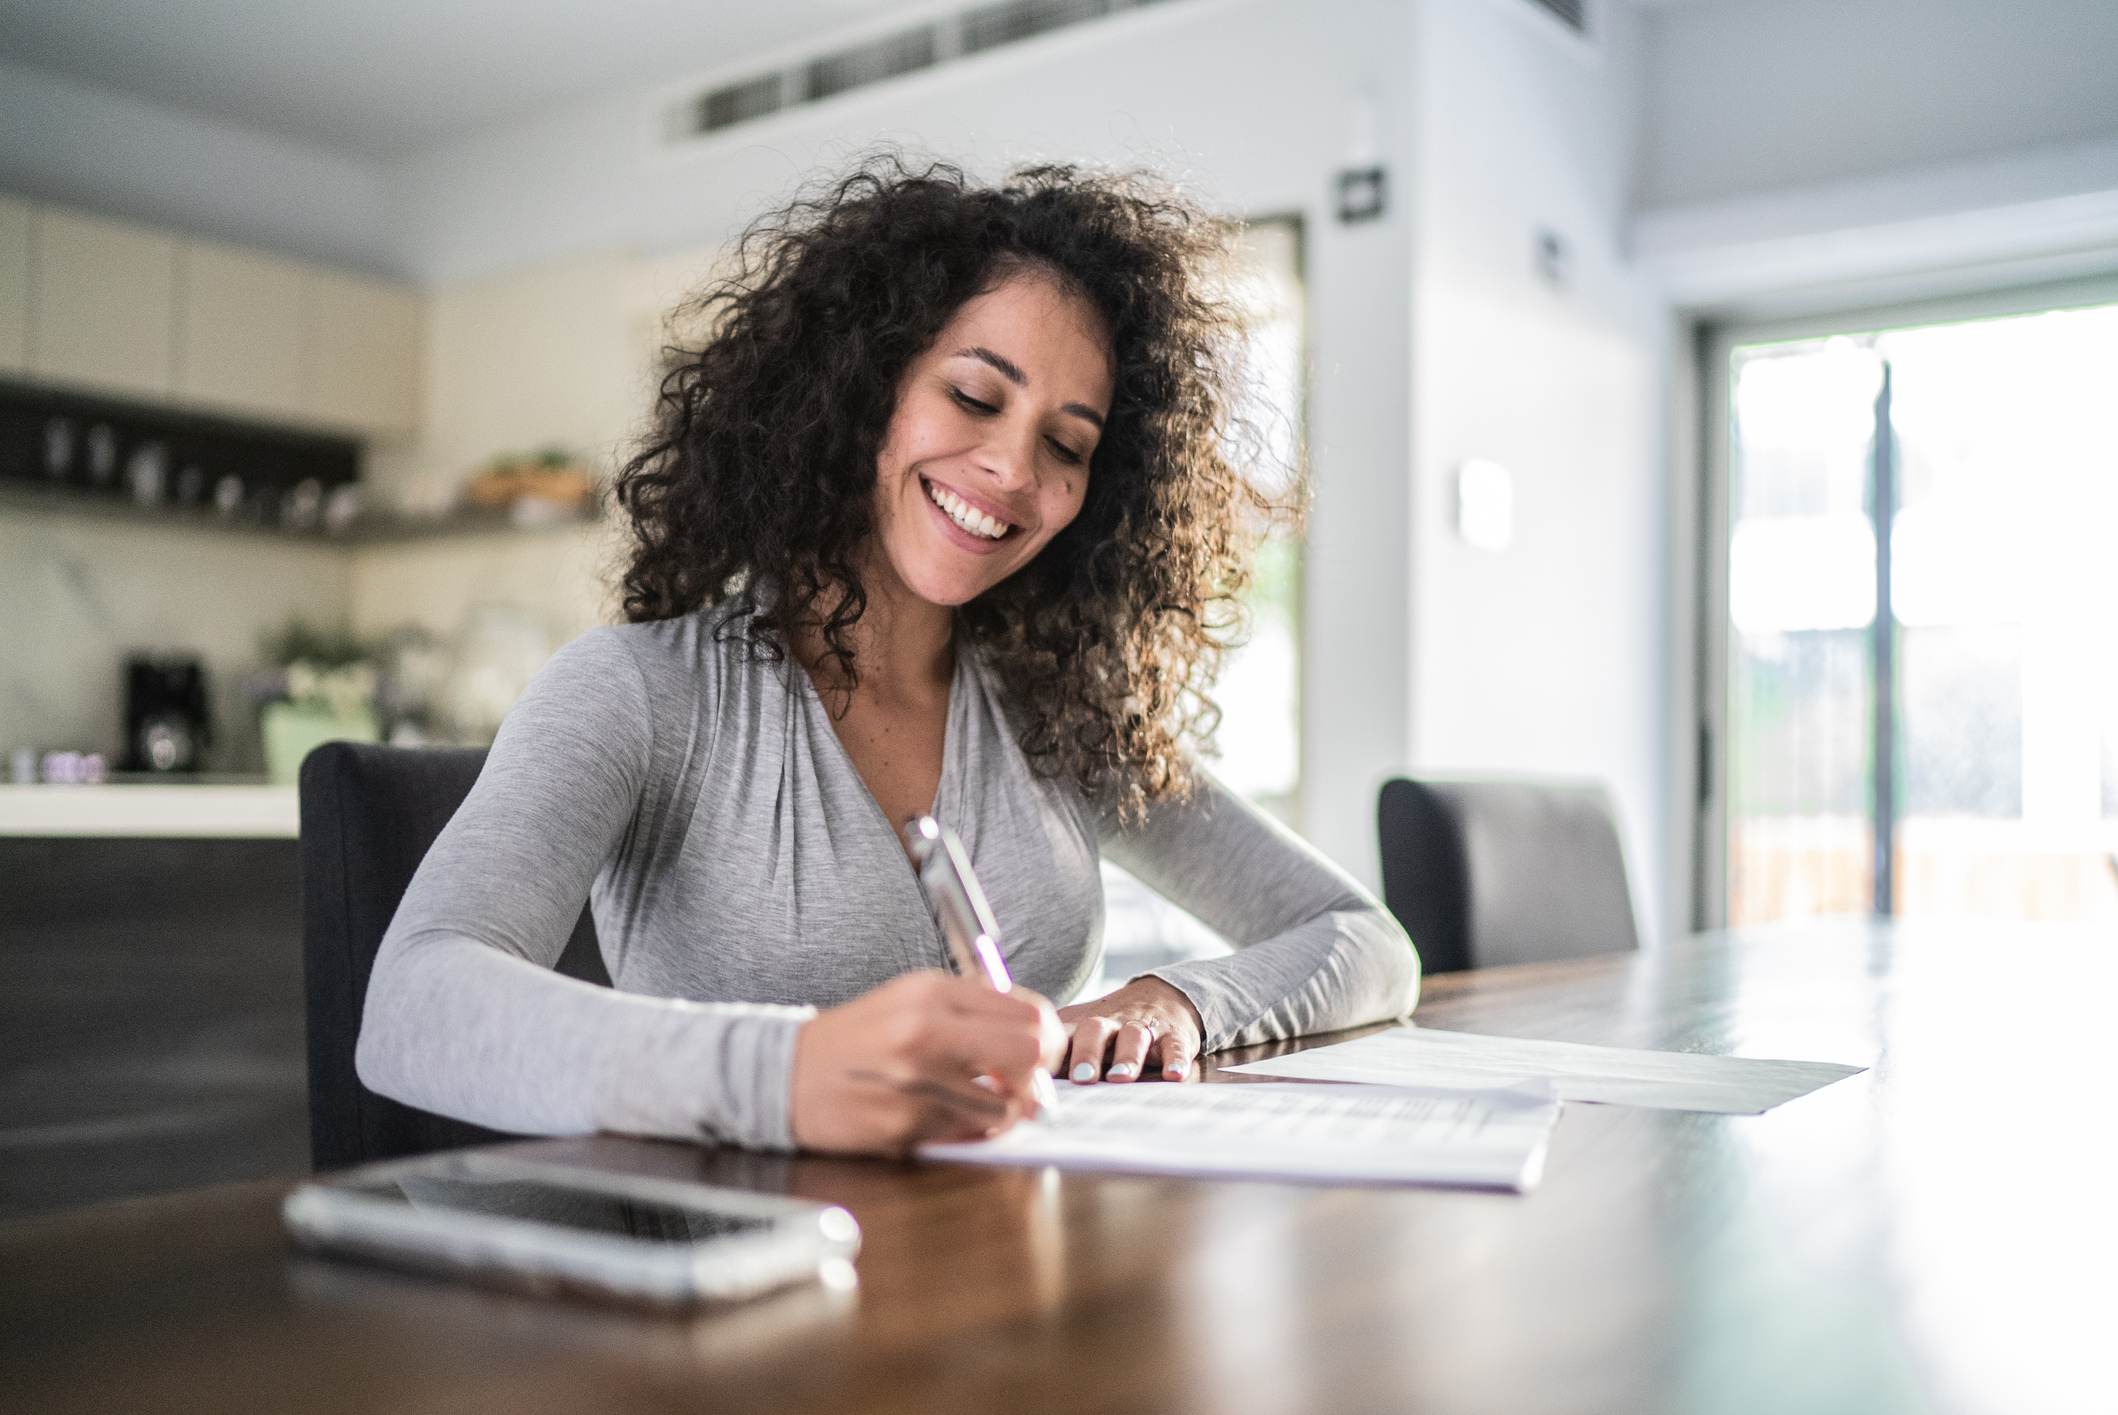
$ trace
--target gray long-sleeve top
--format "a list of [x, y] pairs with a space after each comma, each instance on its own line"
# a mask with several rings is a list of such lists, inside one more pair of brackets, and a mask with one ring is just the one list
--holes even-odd
[[[622, 1132], [789, 1148], [789, 1082], [797, 1030], [807, 1018], [913, 968], [947, 966], [944, 945], [896, 836], [838, 739], [811, 678], [795, 661], [755, 655], [736, 632], [749, 604], [741, 597], [675, 619], [592, 629], [553, 656], [507, 716], [475, 786], [420, 865], [384, 939], [371, 976], [355, 1062], [368, 1088], [416, 1106], [519, 1134]], [[1010, 730], [999, 685], [959, 634], [935, 813], [960, 834], [996, 913], [1014, 979], [1062, 1003], [1092, 976], [1102, 941], [1100, 851], [1239, 946], [1233, 955], [1154, 969], [1199, 1008], [1207, 1050], [1400, 1016], [1416, 998], [1419, 960], [1397, 922], [1348, 874], [1206, 773], [1190, 801], [1151, 807], [1146, 822], [1124, 830], [1071, 784], [1035, 777]], [[553, 971], [586, 896], [614, 988], [600, 988]]]

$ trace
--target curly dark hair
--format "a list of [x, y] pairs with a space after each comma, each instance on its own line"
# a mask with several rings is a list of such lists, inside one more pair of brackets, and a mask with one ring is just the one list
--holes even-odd
[[964, 302], [1021, 270], [1045, 274], [1098, 309], [1111, 336], [1115, 388], [1079, 515], [1024, 568], [959, 610], [962, 623], [1002, 682], [1022, 750], [1040, 776], [1066, 777], [1136, 821], [1146, 802], [1187, 795], [1193, 783], [1181, 742], [1188, 735], [1208, 746], [1220, 715], [1208, 692], [1241, 609], [1257, 538], [1272, 520], [1299, 517], [1301, 489], [1273, 497], [1234, 464], [1265, 444], [1236, 412], [1243, 333], [1239, 314], [1212, 283], [1233, 231], [1152, 177], [1050, 165], [1021, 168], [996, 187], [977, 184], [946, 162], [914, 168], [887, 152], [753, 222], [736, 247], [732, 271], [677, 307], [671, 326], [710, 328], [701, 347], [667, 346], [654, 420], [612, 488], [634, 537], [622, 578], [622, 611], [631, 622], [666, 619], [717, 603], [764, 578], [785, 588], [742, 622], [751, 645], [778, 659], [803, 623], [819, 625], [836, 686], [858, 681], [848, 631], [868, 606], [858, 567], [871, 527], [876, 466], [902, 374]]

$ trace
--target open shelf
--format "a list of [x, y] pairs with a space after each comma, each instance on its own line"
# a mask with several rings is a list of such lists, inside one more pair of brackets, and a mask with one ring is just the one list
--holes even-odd
[[121, 497], [61, 486], [43, 486], [33, 482], [0, 481], [0, 513], [18, 512], [93, 519], [216, 534], [249, 536], [317, 546], [347, 548], [394, 544], [466, 535], [519, 534], [581, 526], [600, 520], [599, 512], [548, 519], [525, 519], [508, 510], [462, 507], [437, 515], [412, 515], [381, 511], [364, 512], [341, 530], [284, 527], [239, 516], [226, 516], [211, 508], [167, 504], [141, 505]]

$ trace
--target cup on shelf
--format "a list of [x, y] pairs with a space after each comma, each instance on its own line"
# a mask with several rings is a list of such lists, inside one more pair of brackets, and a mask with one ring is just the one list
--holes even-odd
[[73, 420], [64, 416], [53, 416], [46, 421], [44, 432], [44, 448], [43, 469], [48, 479], [59, 481], [70, 480], [76, 453], [77, 432]]
[[287, 528], [306, 531], [315, 529], [321, 521], [324, 493], [321, 481], [315, 478], [304, 478], [295, 485], [281, 503], [279, 510], [279, 522]]
[[100, 487], [108, 486], [115, 481], [118, 471], [118, 435], [109, 424], [98, 422], [89, 428], [85, 442], [87, 478], [91, 484]]
[[104, 782], [109, 774], [103, 753], [91, 751], [54, 750], [43, 753], [38, 763], [38, 775], [42, 782], [49, 784], [96, 784]]
[[347, 482], [332, 488], [324, 498], [322, 510], [322, 521], [325, 529], [334, 534], [343, 533], [357, 521], [363, 510], [362, 496], [359, 486]]
[[168, 451], [163, 443], [151, 441], [139, 446], [127, 463], [126, 482], [134, 502], [143, 506], [154, 506], [163, 502], [167, 478]]

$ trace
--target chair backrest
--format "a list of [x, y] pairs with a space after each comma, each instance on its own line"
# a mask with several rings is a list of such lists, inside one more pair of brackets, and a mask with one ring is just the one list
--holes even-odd
[[[476, 782], [486, 751], [474, 748], [408, 748], [334, 742], [317, 747], [303, 761], [299, 777], [300, 833], [309, 1101], [313, 1164], [319, 1170], [508, 1138], [480, 1127], [399, 1104], [365, 1089], [355, 1073], [355, 1049], [371, 970], [385, 932], [421, 860]], [[610, 985], [585, 905], [557, 971], [586, 981]]]
[[1427, 973], [1566, 958], [1635, 949], [1638, 937], [1622, 849], [1609, 796], [1598, 784], [1518, 779], [1397, 779], [1385, 782], [1379, 797], [1378, 820], [1385, 902], [1410, 934]]

